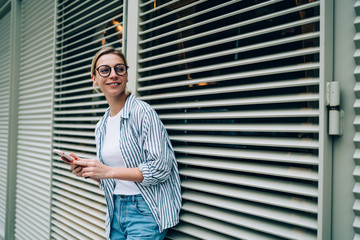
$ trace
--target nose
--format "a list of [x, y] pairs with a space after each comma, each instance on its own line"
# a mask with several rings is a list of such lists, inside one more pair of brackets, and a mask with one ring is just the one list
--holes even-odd
[[116, 69], [112, 68], [111, 69], [109, 77], [112, 78], [114, 78], [115, 76], [115, 78], [119, 76], [117, 75], [115, 70]]

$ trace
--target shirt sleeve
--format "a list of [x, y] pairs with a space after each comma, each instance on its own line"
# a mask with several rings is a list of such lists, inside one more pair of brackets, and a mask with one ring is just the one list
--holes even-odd
[[145, 115], [142, 119], [143, 149], [146, 160], [139, 165], [139, 169], [143, 175], [143, 181], [140, 183], [145, 186], [154, 185], [158, 184], [167, 180], [170, 175], [173, 164], [175, 157], [174, 152], [172, 147], [166, 130], [164, 126], [158, 116], [154, 109], [144, 114]]

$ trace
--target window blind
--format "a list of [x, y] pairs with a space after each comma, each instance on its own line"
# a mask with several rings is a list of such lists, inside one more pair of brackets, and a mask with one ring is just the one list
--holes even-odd
[[[124, 37], [126, 27], [124, 23], [124, 1], [75, 1], [57, 0], [56, 39], [56, 59], [53, 143], [54, 147], [69, 152], [73, 152], [84, 158], [96, 158], [96, 152], [94, 134], [95, 124], [101, 117], [107, 107], [107, 103], [104, 97], [93, 90], [90, 74], [90, 67], [92, 58], [101, 47], [110, 45], [120, 49], [124, 49]], [[59, 157], [54, 155], [52, 178], [53, 182], [52, 209], [52, 239], [105, 239], [105, 218], [106, 208], [102, 190], [92, 180], [74, 177], [69, 170], [69, 165], [62, 162]]]
[[0, 192], [3, 194], [0, 194], [0, 238], [5, 238], [5, 228], [6, 206], [7, 178], [8, 148], [8, 141], [9, 105], [10, 83], [10, 13], [6, 13], [5, 15], [0, 18], [0, 40], [2, 43], [0, 46], [0, 55], [1, 59], [0, 66], [0, 82], [1, 86], [0, 93], [0, 136], [1, 134], [0, 143], [0, 150], [2, 153], [0, 156], [0, 166], [1, 164], [0, 173]]
[[168, 131], [177, 155], [183, 190], [183, 205], [180, 224], [169, 232], [168, 238], [176, 239], [317, 239], [321, 215], [319, 197], [319, 166], [324, 163], [319, 154], [321, 150], [319, 119], [320, 78], [319, 74], [320, 32], [320, 1], [306, 0], [282, 1], [277, 0], [259, 1], [242, 1], [238, 0], [218, 1], [187, 0], [183, 1], [160, 0], [142, 1], [139, 5], [138, 93], [140, 98], [148, 102], [155, 108]]

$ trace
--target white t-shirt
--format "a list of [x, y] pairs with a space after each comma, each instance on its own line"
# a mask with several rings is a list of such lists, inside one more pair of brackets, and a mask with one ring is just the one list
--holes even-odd
[[[102, 157], [105, 164], [111, 167], [119, 167], [126, 168], [120, 149], [119, 145], [120, 137], [120, 116], [121, 110], [118, 114], [112, 117], [108, 117], [106, 125], [106, 132], [102, 149]], [[131, 181], [128, 181], [115, 179], [115, 187], [114, 194], [130, 195], [134, 195], [141, 194], [135, 183]]]

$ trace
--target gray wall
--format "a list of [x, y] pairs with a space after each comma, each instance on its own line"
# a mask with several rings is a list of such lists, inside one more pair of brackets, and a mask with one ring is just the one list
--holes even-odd
[[353, 205], [355, 200], [352, 192], [355, 182], [352, 174], [355, 166], [353, 156], [355, 149], [353, 140], [355, 133], [354, 123], [355, 115], [353, 106], [355, 101], [354, 91], [355, 81], [354, 73], [355, 67], [354, 57], [355, 49], [354, 39], [355, 33], [354, 21], [356, 15], [354, 9], [355, 0], [334, 0], [334, 81], [340, 81], [341, 89], [341, 109], [345, 111], [344, 124], [344, 132], [343, 137], [334, 137], [333, 160], [333, 208], [332, 239], [353, 239], [355, 233], [352, 226], [355, 216], [352, 210]]

